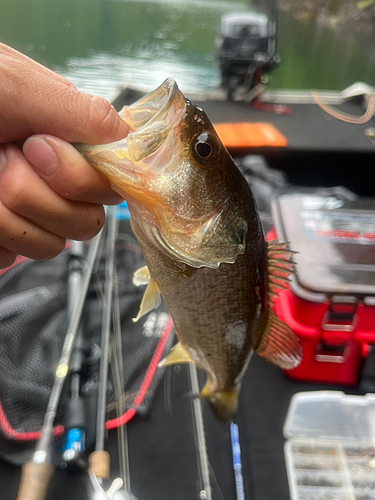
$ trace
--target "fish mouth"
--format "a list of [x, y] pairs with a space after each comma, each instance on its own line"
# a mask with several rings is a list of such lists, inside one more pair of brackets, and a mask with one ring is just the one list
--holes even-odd
[[159, 87], [130, 106], [125, 106], [118, 115], [128, 124], [131, 131], [126, 138], [117, 142], [104, 145], [79, 145], [77, 148], [90, 163], [108, 177], [114, 190], [118, 192], [124, 197], [128, 194], [134, 199], [148, 205], [157, 201], [154, 196], [147, 192], [147, 178], [153, 175], [151, 158], [166, 140], [174, 128], [178, 127], [186, 111], [186, 101], [173, 78], [167, 78]]
[[171, 131], [181, 120], [185, 114], [186, 104], [186, 100], [179, 90], [177, 84], [173, 79], [169, 78], [163, 82], [163, 84], [154, 91], [147, 95], [132, 106], [126, 107], [119, 114], [135, 131], [127, 136], [127, 144], [129, 152], [129, 157], [132, 161], [137, 162], [141, 161], [154, 153], [163, 143]]

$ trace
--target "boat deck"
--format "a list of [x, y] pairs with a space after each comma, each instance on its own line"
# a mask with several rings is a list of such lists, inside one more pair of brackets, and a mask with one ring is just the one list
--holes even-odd
[[[194, 103], [205, 111], [212, 123], [237, 123], [241, 122], [256, 123], [272, 123], [286, 138], [289, 144], [284, 150], [290, 152], [320, 152], [341, 153], [346, 152], [371, 153], [375, 152], [375, 142], [365, 136], [365, 129], [375, 126], [375, 120], [374, 116], [368, 123], [361, 125], [354, 125], [340, 121], [328, 115], [315, 104], [286, 104], [291, 110], [291, 114], [278, 114], [253, 108], [251, 104], [238, 101], [229, 101], [204, 95], [196, 95], [191, 96]], [[131, 88], [123, 90], [114, 101], [115, 108], [119, 109], [134, 102], [141, 97], [144, 93]], [[360, 100], [354, 100], [334, 107], [340, 111], [360, 116], [365, 112]], [[264, 147], [262, 148], [240, 148], [236, 153], [240, 156], [250, 153], [265, 153], [272, 148]]]
[[[174, 367], [168, 367], [163, 383], [158, 388], [151, 412], [147, 417], [137, 416], [128, 426], [131, 487], [138, 500], [199, 500], [200, 482], [191, 406], [188, 396], [189, 388], [186, 366], [181, 366], [181, 371], [176, 371]], [[290, 500], [283, 447], [284, 443], [283, 426], [292, 394], [302, 391], [327, 390], [345, 390], [351, 394], [363, 394], [369, 390], [373, 391], [374, 386], [357, 389], [298, 382], [287, 379], [278, 368], [254, 355], [243, 380], [240, 398], [238, 420], [243, 467], [245, 498], [249, 500]], [[216, 420], [205, 400], [203, 412], [208, 452], [211, 469], [211, 480], [213, 500], [236, 500], [229, 431], [229, 426]], [[51, 481], [46, 500], [91, 500], [88, 495], [86, 478], [81, 474], [57, 470]], [[0, 484], [2, 500], [15, 500], [21, 468], [0, 460]], [[117, 432], [110, 432], [106, 446], [112, 457], [112, 477], [119, 473], [117, 458]], [[0, 442], [3, 449], [7, 444]]]

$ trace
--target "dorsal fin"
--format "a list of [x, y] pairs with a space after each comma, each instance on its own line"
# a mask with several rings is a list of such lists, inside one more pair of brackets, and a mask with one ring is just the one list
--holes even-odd
[[296, 252], [289, 250], [288, 249], [289, 242], [279, 242], [278, 240], [274, 240], [267, 243], [267, 259], [268, 281], [268, 305], [271, 307], [281, 291], [287, 288], [289, 280], [288, 277], [293, 271], [293, 267], [294, 263], [290, 260]]

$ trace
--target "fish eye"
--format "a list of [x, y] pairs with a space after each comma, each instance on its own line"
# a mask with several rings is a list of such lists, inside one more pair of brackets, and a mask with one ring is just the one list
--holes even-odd
[[193, 150], [194, 155], [199, 162], [207, 164], [217, 159], [218, 150], [218, 146], [217, 141], [212, 135], [207, 132], [203, 132], [194, 138], [192, 142]]
[[199, 156], [203, 158], [208, 158], [212, 153], [212, 148], [210, 144], [208, 143], [203, 142], [199, 142], [195, 144], [195, 149]]

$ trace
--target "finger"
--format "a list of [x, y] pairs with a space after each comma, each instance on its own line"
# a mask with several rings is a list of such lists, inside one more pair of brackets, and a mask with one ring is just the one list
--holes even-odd
[[93, 168], [72, 145], [55, 137], [44, 135], [30, 137], [24, 144], [23, 151], [25, 156], [28, 160], [35, 168], [42, 179], [56, 192], [62, 196], [70, 200], [103, 204], [110, 205], [121, 203], [123, 199], [111, 189], [109, 181], [106, 177]]
[[20, 53], [0, 43], [0, 84], [2, 91], [0, 97], [0, 107], [2, 111], [0, 119], [0, 143], [12, 142], [17, 140], [24, 139], [34, 134], [45, 133], [55, 135], [69, 142], [86, 142], [92, 144], [106, 143], [115, 141], [125, 137], [129, 133], [129, 129], [125, 121], [121, 119], [116, 111], [107, 100], [78, 91], [70, 82]]
[[36, 225], [11, 211], [0, 202], [0, 246], [12, 252], [37, 260], [46, 260], [56, 257], [65, 247], [66, 240], [59, 236], [54, 235]]
[[16, 254], [6, 249], [7, 248], [0, 247], [0, 269], [3, 269], [8, 267], [12, 265], [14, 262], [16, 258]]
[[78, 240], [88, 240], [95, 236], [104, 224], [105, 216], [103, 206], [96, 204], [70, 201], [60, 196], [47, 185], [39, 176], [27, 161], [20, 150], [14, 146], [9, 145], [5, 147], [6, 163], [0, 175], [0, 200], [4, 206], [14, 213], [21, 216], [53, 234], [66, 238]]

